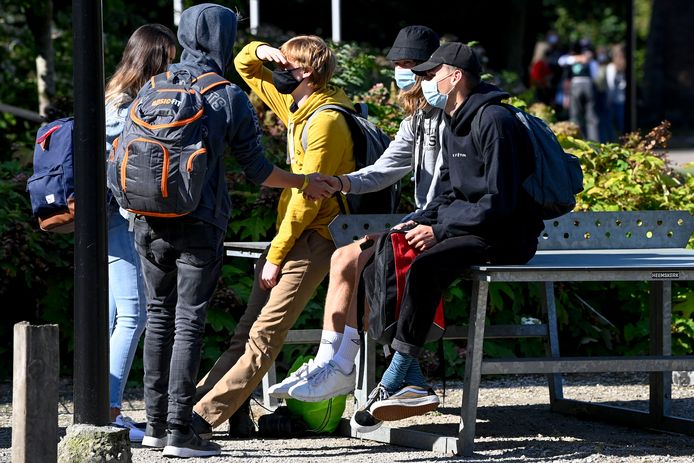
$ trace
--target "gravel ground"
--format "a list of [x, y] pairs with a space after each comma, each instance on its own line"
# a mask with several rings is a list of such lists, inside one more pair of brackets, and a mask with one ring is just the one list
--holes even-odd
[[[471, 462], [530, 462], [545, 461], [568, 462], [623, 462], [630, 463], [677, 462], [694, 462], [694, 438], [678, 434], [641, 430], [579, 419], [550, 412], [546, 382], [543, 376], [507, 376], [503, 377], [483, 377], [480, 394], [475, 455], [468, 459], [345, 437], [325, 436], [308, 438], [235, 440], [226, 438], [225, 425], [216, 430], [215, 439], [223, 446], [223, 456], [212, 458], [187, 460], [193, 462], [318, 462], [322, 463], [367, 462], [421, 462], [465, 460]], [[646, 375], [609, 374], [605, 375], [565, 375], [565, 397], [570, 398], [629, 405], [634, 408], [647, 409], [648, 391]], [[456, 434], [461, 393], [460, 384], [448, 384], [444, 403], [437, 412], [393, 424], [451, 435]], [[11, 452], [11, 384], [0, 384], [0, 462], [10, 462]], [[673, 415], [694, 419], [694, 387], [673, 386]], [[70, 384], [62, 384], [59, 408], [59, 421], [61, 436], [72, 420]], [[144, 420], [142, 390], [127, 390], [124, 413], [137, 420]], [[133, 445], [133, 463], [151, 463], [167, 460], [158, 452]], [[253, 409], [255, 418], [267, 412], [255, 403]], [[349, 402], [344, 417], [350, 417], [352, 406]]]

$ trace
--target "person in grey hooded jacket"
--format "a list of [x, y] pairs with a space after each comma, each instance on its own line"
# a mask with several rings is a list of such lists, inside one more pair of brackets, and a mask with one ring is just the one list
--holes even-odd
[[[254, 183], [283, 188], [300, 188], [310, 182], [306, 175], [291, 174], [274, 166], [263, 155], [258, 121], [254, 110], [246, 94], [237, 85], [227, 84], [210, 91], [203, 95], [207, 129], [206, 145], [209, 157], [206, 183], [197, 209], [185, 216], [178, 218], [135, 217], [134, 226], [136, 247], [141, 259], [146, 288], [148, 318], [144, 346], [144, 396], [148, 422], [142, 446], [164, 448], [164, 456], [199, 457], [218, 455], [221, 449], [217, 444], [201, 439], [191, 427], [192, 411], [207, 309], [220, 275], [223, 255], [223, 241], [231, 211], [231, 206], [226, 187], [223, 158], [224, 149], [228, 146], [248, 178]], [[208, 72], [223, 74], [231, 60], [236, 31], [237, 17], [230, 9], [214, 4], [199, 4], [182, 12], [177, 38], [183, 48], [180, 61], [168, 69], [180, 78], [194, 78]], [[321, 182], [313, 182], [303, 191], [309, 196], [319, 196]]]

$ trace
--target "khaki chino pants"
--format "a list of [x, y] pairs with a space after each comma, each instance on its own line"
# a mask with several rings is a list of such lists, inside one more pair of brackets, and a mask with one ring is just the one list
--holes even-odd
[[207, 375], [199, 382], [196, 392], [197, 403], [193, 409], [215, 428], [234, 414], [256, 388], [280, 352], [287, 334], [319, 285], [329, 272], [330, 258], [335, 249], [333, 242], [324, 238], [317, 231], [305, 231], [297, 240], [282, 265], [278, 284], [268, 292], [260, 288], [259, 283], [267, 252], [265, 251], [256, 263], [254, 283], [245, 313], [239, 321], [229, 347], [221, 356]]

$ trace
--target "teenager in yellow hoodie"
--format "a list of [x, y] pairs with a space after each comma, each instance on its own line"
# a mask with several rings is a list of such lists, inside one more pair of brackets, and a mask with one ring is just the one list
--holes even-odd
[[[211, 430], [230, 418], [248, 399], [280, 352], [286, 335], [318, 286], [328, 273], [331, 255], [335, 249], [327, 227], [340, 210], [335, 197], [314, 201], [306, 199], [299, 189], [284, 189], [278, 205], [277, 232], [269, 247], [257, 262], [254, 284], [246, 310], [236, 328], [229, 347], [198, 386], [195, 397], [200, 398], [194, 408], [193, 426], [202, 437], [211, 436]], [[326, 110], [319, 113], [312, 119], [308, 129], [308, 141], [306, 151], [302, 148], [301, 134], [309, 118], [315, 110], [326, 104], [339, 105], [353, 111], [354, 106], [342, 90], [328, 84], [336, 66], [335, 55], [321, 38], [314, 36], [296, 36], [277, 49], [263, 42], [253, 42], [247, 45], [234, 60], [237, 71], [254, 92], [263, 100], [288, 128], [287, 158], [293, 173], [306, 174], [317, 172], [329, 176], [345, 174], [355, 170], [351, 135], [344, 115], [336, 111]], [[263, 65], [269, 60], [275, 64], [274, 72]]]

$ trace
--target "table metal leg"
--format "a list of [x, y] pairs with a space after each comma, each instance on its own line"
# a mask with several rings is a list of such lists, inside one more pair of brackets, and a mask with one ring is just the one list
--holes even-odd
[[[548, 336], [545, 341], [545, 348], [547, 356], [556, 359], [560, 359], [560, 353], [558, 337], [558, 327], [554, 288], [554, 282], [542, 282], [541, 303], [544, 316], [545, 316], [548, 329]], [[550, 406], [553, 406], [556, 400], [563, 399], [563, 383], [561, 374], [547, 374], [550, 400]]]
[[481, 374], [481, 368], [483, 353], [483, 343], [489, 285], [488, 281], [473, 281], [468, 333], [461, 413], [458, 448], [459, 453], [465, 456], [471, 456], [473, 452], [479, 389]]
[[[656, 356], [671, 355], [672, 297], [671, 281], [651, 281], [650, 286], [650, 354]], [[671, 390], [672, 372], [655, 372], [649, 374], [650, 391], [649, 412], [654, 425], [662, 422], [664, 417], [671, 415]]]

